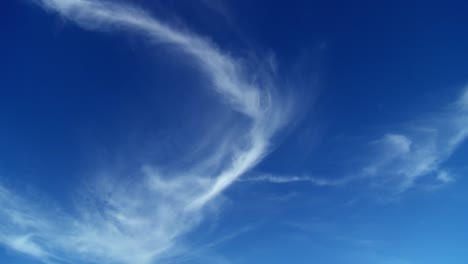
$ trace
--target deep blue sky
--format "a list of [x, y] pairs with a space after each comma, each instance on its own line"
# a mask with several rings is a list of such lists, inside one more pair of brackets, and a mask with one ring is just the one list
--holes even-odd
[[[319, 1], [129, 0], [88, 7], [77, 0], [15, 0], [0, 2], [0, 238], [0, 263], [195, 263], [436, 264], [463, 264], [468, 262], [467, 191], [468, 114], [468, 4], [458, 1]], [[148, 35], [146, 29], [120, 22], [94, 19], [96, 9], [109, 10], [114, 18], [127, 12], [133, 17], [151, 17], [175, 33], [188, 36], [189, 44]], [[224, 170], [250, 165], [198, 208], [187, 212], [184, 206], [214, 189]], [[225, 59], [213, 68], [204, 68], [210, 60], [185, 51], [198, 44]], [[250, 105], [250, 83], [261, 98], [273, 97], [272, 105]], [[269, 143], [251, 164], [245, 158], [262, 139]], [[219, 92], [232, 82], [241, 92], [240, 98]], [[234, 73], [222, 67], [225, 61], [239, 68]], [[158, 179], [157, 187], [146, 186], [147, 178]], [[264, 112], [249, 117], [249, 106]], [[176, 230], [174, 237], [153, 230]], [[270, 125], [287, 112], [280, 126]], [[72, 12], [60, 3], [74, 3]], [[129, 6], [140, 7], [143, 12], [132, 12]], [[167, 214], [178, 219], [166, 224]], [[153, 252], [168, 243], [161, 253]], [[147, 173], [148, 166], [158, 173]], [[153, 251], [152, 258], [142, 256]], [[60, 235], [60, 228], [70, 231]], [[83, 243], [91, 248], [81, 250]]]

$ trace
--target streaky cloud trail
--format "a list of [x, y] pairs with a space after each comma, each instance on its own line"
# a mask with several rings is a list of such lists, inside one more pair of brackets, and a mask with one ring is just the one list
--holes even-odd
[[48, 210], [46, 206], [16, 194], [6, 188], [0, 188], [0, 243], [11, 249], [37, 259], [45, 263], [67, 263], [71, 262], [140, 264], [161, 263], [176, 259], [190, 248], [184, 242], [184, 236], [197, 227], [211, 209], [208, 205], [243, 174], [259, 163], [271, 148], [271, 140], [293, 115], [292, 98], [281, 94], [275, 84], [274, 71], [257, 66], [257, 72], [251, 74], [247, 59], [240, 60], [224, 52], [209, 40], [187, 31], [179, 30], [157, 19], [141, 9], [122, 3], [92, 0], [32, 0], [44, 9], [78, 25], [84, 29], [98, 31], [115, 31], [136, 34], [154, 43], [168, 45], [187, 57], [207, 79], [210, 87], [226, 105], [249, 121], [226, 129], [236, 132], [223, 132], [219, 141], [223, 143], [211, 148], [210, 153], [196, 161], [198, 165], [176, 172], [160, 169], [164, 164], [147, 164], [142, 166], [143, 180], [128, 186], [118, 182], [110, 176], [99, 179], [93, 192], [89, 194], [91, 202], [81, 202], [76, 214], [68, 214], [58, 210]]
[[351, 169], [352, 173], [343, 175], [339, 178], [327, 177], [316, 177], [305, 174], [278, 175], [266, 173], [249, 176], [238, 181], [244, 182], [251, 182], [283, 184], [294, 183], [307, 183], [317, 186], [340, 186], [350, 184], [365, 184], [378, 188], [380, 192], [383, 188], [393, 195], [399, 195], [417, 186], [427, 190], [433, 190], [445, 185], [456, 181], [456, 177], [450, 173], [450, 169], [445, 167], [445, 163], [468, 138], [468, 88], [464, 88], [457, 98], [442, 110], [434, 113], [422, 119], [412, 120], [412, 125], [406, 125], [397, 132], [387, 131], [379, 138], [370, 141], [372, 152], [368, 149], [360, 152], [366, 159], [365, 165], [357, 169]]

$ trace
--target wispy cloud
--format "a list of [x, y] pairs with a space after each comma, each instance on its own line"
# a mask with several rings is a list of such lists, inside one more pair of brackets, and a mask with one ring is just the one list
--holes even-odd
[[306, 183], [318, 186], [339, 186], [351, 183], [368, 184], [385, 188], [401, 193], [415, 186], [419, 180], [430, 178], [430, 182], [425, 184], [424, 189], [432, 190], [455, 181], [456, 177], [450, 174], [451, 170], [444, 167], [444, 162], [448, 160], [458, 148], [468, 138], [468, 89], [464, 89], [458, 98], [442, 110], [431, 115], [422, 120], [412, 120], [412, 125], [401, 128], [399, 132], [387, 132], [381, 138], [370, 140], [371, 150], [356, 150], [368, 160], [365, 165], [339, 178], [321, 177], [314, 177], [307, 175], [277, 175], [267, 173], [248, 177], [238, 180], [243, 181], [271, 183]]
[[441, 183], [446, 183], [453, 182], [454, 178], [443, 167], [445, 162], [467, 138], [468, 134], [468, 89], [466, 89], [458, 99], [444, 110], [429, 117], [421, 121], [417, 121], [410, 127], [406, 128], [403, 132], [399, 133], [386, 134], [383, 138], [374, 142], [374, 145], [378, 148], [378, 152], [371, 164], [364, 168], [363, 173], [365, 177], [369, 176], [386, 181], [392, 181], [397, 183], [399, 191], [404, 191], [416, 184], [418, 180], [430, 175]]
[[264, 174], [253, 176], [239, 179], [239, 181], [246, 182], [264, 182], [281, 184], [284, 183], [306, 183], [318, 186], [337, 186], [342, 185], [350, 181], [352, 178], [329, 179], [331, 178], [321, 178], [309, 176], [294, 176], [280, 175]]
[[447, 171], [442, 170], [440, 171], [439, 171], [436, 177], [436, 179], [442, 183], [449, 183], [455, 181], [454, 177], [450, 175]]
[[175, 258], [184, 252], [186, 234], [193, 230], [213, 208], [209, 204], [243, 174], [260, 162], [270, 149], [272, 138], [289, 119], [292, 109], [289, 97], [279, 96], [275, 83], [275, 71], [266, 63], [238, 59], [224, 52], [209, 40], [187, 31], [180, 30], [160, 21], [141, 9], [128, 5], [112, 2], [92, 0], [35, 0], [41, 7], [88, 30], [125, 32], [137, 34], [155, 44], [164, 44], [176, 49], [197, 67], [200, 74], [204, 74], [209, 82], [208, 87], [213, 90], [226, 105], [243, 117], [239, 122], [227, 128], [216, 137], [216, 142], [206, 142], [207, 154], [198, 158], [193, 165], [176, 170], [166, 169], [163, 164], [147, 164], [141, 167], [141, 180], [136, 183], [118, 182], [112, 176], [100, 178], [91, 192], [87, 192], [83, 201], [78, 203], [75, 213], [67, 213], [41, 205], [32, 199], [23, 198], [6, 188], [0, 188], [0, 242], [9, 248], [46, 262], [125, 263], [139, 264], [160, 263]]

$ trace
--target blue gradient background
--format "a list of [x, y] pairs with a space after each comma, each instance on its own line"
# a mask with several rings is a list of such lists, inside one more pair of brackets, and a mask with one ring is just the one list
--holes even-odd
[[[134, 2], [163, 19], [177, 21], [201, 35], [210, 37], [224, 49], [241, 54], [250, 49], [275, 55], [279, 70], [299, 86], [307, 106], [301, 118], [254, 171], [291, 175], [301, 174], [322, 175], [332, 179], [348, 175], [367, 157], [362, 148], [366, 143], [417, 118], [429, 116], [454, 101], [468, 82], [468, 3], [433, 1], [241, 1], [222, 2], [224, 13], [201, 1], [140, 1]], [[119, 163], [120, 153], [134, 153], [128, 163], [150, 160], [168, 162], [180, 152], [172, 152], [172, 146], [185, 142], [174, 142], [165, 132], [181, 127], [189, 129], [176, 136], [190, 138], [192, 125], [184, 121], [215, 110], [208, 107], [212, 95], [197, 88], [199, 77], [180, 58], [167, 56], [165, 50], [156, 50], [136, 38], [125, 34], [93, 32], [82, 29], [25, 1], [0, 2], [0, 174], [4, 182], [25, 192], [41, 192], [68, 208], [72, 203], [74, 188], [102, 165]], [[201, 225], [191, 236], [193, 240], [222, 241], [214, 246], [217, 257], [213, 264], [228, 260], [233, 263], [398, 264], [464, 264], [468, 262], [468, 226], [467, 165], [468, 147], [463, 143], [444, 164], [457, 174], [456, 181], [433, 191], [415, 188], [389, 200], [379, 189], [368, 188], [358, 183], [344, 186], [316, 186], [301, 182], [278, 184], [247, 182], [236, 183], [224, 193], [229, 200], [218, 218]], [[0, 248], [0, 263], [40, 263], [8, 249]], [[167, 136], [168, 150], [153, 152], [149, 146], [157, 137]], [[207, 263], [195, 259], [187, 263]], [[193, 116], [193, 106], [200, 112]]]

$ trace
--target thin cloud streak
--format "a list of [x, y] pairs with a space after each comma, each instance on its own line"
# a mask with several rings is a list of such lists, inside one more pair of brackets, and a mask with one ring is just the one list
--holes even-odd
[[[141, 175], [144, 180], [131, 184], [116, 181], [112, 176], [99, 178], [93, 189], [85, 193], [86, 199], [77, 204], [77, 213], [67, 214], [39, 205], [31, 199], [24, 199], [2, 187], [0, 203], [0, 243], [12, 249], [48, 263], [75, 262], [140, 264], [159, 263], [175, 260], [188, 249], [185, 235], [194, 229], [216, 206], [213, 200], [242, 175], [260, 162], [271, 148], [271, 141], [281, 127], [288, 122], [292, 113], [291, 100], [284, 96], [279, 96], [275, 83], [274, 69], [268, 69], [268, 65], [237, 59], [223, 52], [210, 41], [190, 32], [178, 30], [158, 20], [142, 10], [128, 5], [92, 0], [35, 0], [41, 7], [88, 30], [109, 31], [122, 31], [140, 35], [152, 43], [168, 45], [186, 56], [209, 81], [209, 85], [222, 101], [249, 121], [233, 125], [220, 135], [219, 145], [211, 148], [209, 154], [200, 158], [194, 166], [181, 171], [166, 170], [163, 164], [149, 164], [142, 166]], [[255, 68], [257, 72], [251, 73], [251, 68]]]
[[308, 176], [289, 176], [281, 175], [264, 174], [260, 175], [248, 177], [243, 179], [239, 179], [239, 181], [244, 182], [263, 182], [276, 184], [293, 183], [308, 183], [317, 186], [338, 186], [343, 185], [347, 183], [353, 179], [349, 178], [332, 179], [326, 178], [320, 178]]

